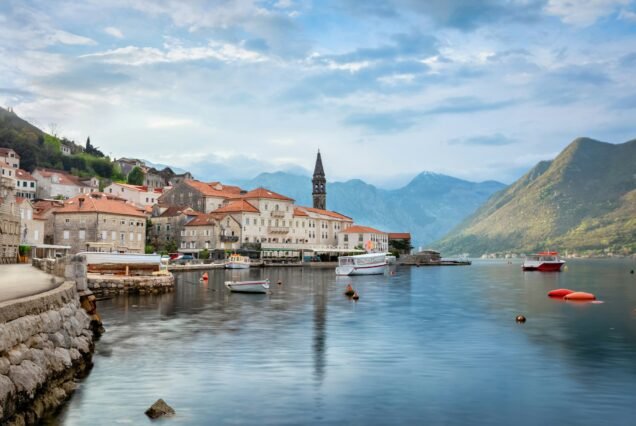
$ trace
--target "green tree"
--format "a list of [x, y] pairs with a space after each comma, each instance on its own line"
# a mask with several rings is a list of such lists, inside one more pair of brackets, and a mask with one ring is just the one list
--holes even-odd
[[155, 247], [152, 245], [145, 245], [145, 253], [147, 254], [151, 254], [155, 253]]
[[204, 248], [199, 254], [199, 258], [202, 259], [208, 259], [210, 254], [207, 248]]
[[128, 180], [128, 184], [137, 185], [143, 185], [145, 175], [144, 173], [140, 167], [136, 166], [131, 171], [128, 175], [127, 182]]

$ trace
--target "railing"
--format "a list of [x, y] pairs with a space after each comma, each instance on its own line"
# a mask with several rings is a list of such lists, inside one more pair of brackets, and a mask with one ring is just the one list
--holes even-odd
[[223, 242], [232, 242], [232, 243], [240, 241], [238, 236], [227, 236], [221, 235], [220, 237], [220, 241]]
[[281, 218], [285, 217], [285, 212], [281, 210], [273, 210], [275, 211], [271, 211], [271, 217]]
[[269, 233], [285, 234], [289, 233], [290, 229], [289, 227], [275, 226], [271, 226], [267, 228]]

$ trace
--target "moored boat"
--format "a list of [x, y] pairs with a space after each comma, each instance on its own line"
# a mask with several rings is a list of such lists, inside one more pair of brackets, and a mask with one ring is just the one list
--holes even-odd
[[227, 281], [223, 284], [232, 292], [245, 293], [266, 293], [269, 288], [269, 280], [265, 280], [249, 281]]
[[225, 269], [248, 269], [250, 266], [250, 258], [247, 256], [242, 256], [237, 254], [230, 255], [225, 264]]
[[565, 261], [560, 258], [558, 252], [547, 251], [541, 252], [525, 257], [522, 268], [525, 271], [559, 272], [565, 263]]
[[348, 256], [340, 256], [338, 259], [339, 265], [336, 269], [336, 275], [376, 275], [385, 273], [387, 264], [386, 253], [367, 253], [367, 254]]

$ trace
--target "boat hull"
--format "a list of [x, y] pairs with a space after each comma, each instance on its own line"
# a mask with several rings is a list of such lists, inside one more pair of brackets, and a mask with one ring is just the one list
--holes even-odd
[[241, 293], [267, 293], [269, 286], [269, 281], [267, 280], [265, 281], [249, 281], [237, 282], [229, 281], [225, 282], [225, 286], [232, 292]]
[[552, 262], [534, 263], [524, 264], [521, 268], [525, 271], [530, 271], [553, 272], [559, 272], [565, 263], [563, 260], [559, 262]]
[[336, 275], [344, 276], [365, 275], [380, 275], [385, 273], [387, 263], [374, 265], [356, 266], [340, 266], [336, 268]]
[[249, 269], [250, 265], [246, 263], [234, 262], [229, 262], [225, 264], [225, 268], [228, 269]]

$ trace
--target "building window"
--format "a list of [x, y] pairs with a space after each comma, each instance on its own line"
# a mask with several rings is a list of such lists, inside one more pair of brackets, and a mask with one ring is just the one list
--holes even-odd
[[141, 242], [142, 240], [142, 235], [143, 234], [139, 233], [137, 234], [138, 238], [137, 237], [138, 242]]
[[65, 240], [69, 240], [70, 236], [70, 232], [68, 230], [64, 230], [63, 233], [63, 239]]
[[111, 236], [111, 240], [114, 241], [116, 240], [116, 231], [112, 231]]
[[123, 245], [125, 244], [125, 234], [124, 232], [120, 232], [120, 244]]
[[80, 228], [78, 236], [80, 240], [84, 240], [85, 238], [85, 230], [81, 229]]
[[101, 231], [101, 238], [102, 240], [106, 240], [107, 238], [107, 231]]

